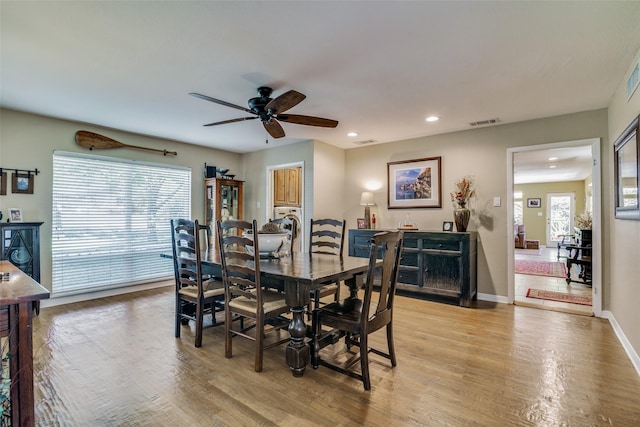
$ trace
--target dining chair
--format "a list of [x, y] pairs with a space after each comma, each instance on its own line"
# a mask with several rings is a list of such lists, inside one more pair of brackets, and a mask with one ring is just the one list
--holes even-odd
[[176, 304], [175, 319], [175, 337], [179, 338], [181, 334], [181, 327], [183, 323], [193, 319], [196, 327], [195, 347], [202, 347], [202, 334], [205, 314], [212, 314], [212, 324], [215, 326], [219, 324], [216, 318], [216, 313], [224, 309], [224, 284], [220, 279], [209, 276], [203, 275], [201, 261], [200, 233], [202, 229], [197, 220], [193, 221], [188, 219], [171, 219], [172, 247], [174, 264]]
[[[343, 255], [346, 221], [328, 218], [323, 219], [311, 219], [310, 224], [309, 253], [320, 253], [334, 255], [342, 257]], [[311, 292], [311, 298], [314, 305], [313, 310], [318, 309], [321, 304], [321, 299], [328, 296], [334, 296], [334, 301], [338, 301], [340, 296], [340, 282], [324, 286]]]
[[[257, 373], [263, 370], [263, 356], [264, 350], [289, 341], [289, 335], [283, 338], [279, 336], [277, 340], [266, 344], [266, 332], [280, 335], [280, 331], [288, 326], [290, 320], [280, 315], [289, 311], [284, 294], [263, 288], [260, 279], [260, 270], [259, 239], [247, 238], [244, 233], [252, 235], [257, 228], [256, 221], [229, 220], [223, 221], [217, 220], [216, 225], [219, 244], [225, 293], [225, 358], [232, 358], [232, 337], [239, 336], [255, 341], [255, 357], [254, 368]], [[250, 319], [254, 322], [244, 322]], [[253, 335], [248, 332], [253, 329]]]
[[[390, 360], [393, 368], [397, 365], [393, 339], [393, 308], [403, 237], [403, 231], [380, 232], [374, 235], [371, 245], [368, 271], [364, 286], [364, 298], [350, 297], [340, 302], [335, 302], [320, 308], [317, 312], [318, 329], [315, 333], [313, 345], [314, 356], [312, 360], [314, 369], [321, 365], [350, 376], [360, 379], [363, 383], [365, 390], [371, 390], [368, 353], [372, 352]], [[353, 356], [344, 363], [330, 362], [320, 357], [320, 341], [324, 333], [323, 327], [333, 328], [330, 332], [338, 339], [329, 341], [336, 344], [341, 336], [345, 336], [346, 352]], [[368, 335], [386, 327], [388, 353], [368, 346]], [[360, 373], [349, 368], [360, 360]], [[350, 350], [352, 345], [358, 346], [360, 352], [353, 354]], [[383, 251], [381, 266], [376, 267], [380, 251]]]

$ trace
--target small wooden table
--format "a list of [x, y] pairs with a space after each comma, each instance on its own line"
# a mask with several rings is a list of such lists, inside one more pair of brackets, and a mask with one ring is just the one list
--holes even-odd
[[35, 426], [34, 405], [33, 371], [32, 316], [32, 307], [34, 302], [49, 298], [49, 291], [8, 261], [0, 261], [0, 271], [10, 273], [9, 280], [0, 281], [0, 309], [8, 311], [8, 325], [9, 349], [12, 355], [10, 363], [10, 369], [12, 382], [11, 393], [11, 411], [12, 425], [23, 426]]

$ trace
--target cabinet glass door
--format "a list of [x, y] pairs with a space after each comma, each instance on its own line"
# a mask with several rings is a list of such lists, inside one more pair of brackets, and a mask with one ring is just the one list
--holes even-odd
[[30, 243], [33, 241], [33, 237], [34, 230], [28, 228], [24, 229], [5, 229], [3, 237], [5, 251], [3, 255], [3, 258], [8, 260], [17, 267], [27, 274], [33, 277], [34, 271], [33, 249]]

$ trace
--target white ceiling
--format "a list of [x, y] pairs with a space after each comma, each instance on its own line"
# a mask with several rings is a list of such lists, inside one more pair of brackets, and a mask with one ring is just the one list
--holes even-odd
[[584, 180], [592, 174], [592, 150], [590, 145], [580, 147], [560, 148], [520, 152], [515, 153], [513, 158], [514, 184], [572, 181], [579, 181]]
[[[442, 1], [348, 1], [241, 1], [0, 1], [1, 23], [0, 106], [237, 152], [248, 152], [314, 138], [342, 148], [358, 147], [354, 142], [371, 140], [380, 143], [467, 129], [472, 122], [495, 118], [502, 124], [606, 107], [640, 46], [640, 2]], [[274, 97], [293, 88], [308, 98], [288, 112], [336, 119], [341, 123], [335, 130], [283, 123], [287, 137], [265, 143], [265, 131], [258, 120], [204, 128], [202, 124], [246, 116], [243, 112], [189, 96], [188, 92], [197, 92], [243, 106], [261, 84], [274, 87]], [[426, 123], [424, 118], [432, 113], [442, 117], [438, 123]], [[360, 133], [355, 139], [345, 135], [351, 130]]]

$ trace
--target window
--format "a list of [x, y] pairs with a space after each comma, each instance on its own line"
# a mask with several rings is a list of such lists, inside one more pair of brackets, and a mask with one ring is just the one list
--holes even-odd
[[57, 296], [131, 285], [167, 278], [173, 274], [172, 260], [161, 258], [160, 253], [171, 253], [170, 218], [191, 217], [191, 169], [75, 153], [55, 152], [53, 156], [52, 235], [52, 293]]
[[523, 193], [521, 192], [514, 192], [514, 223], [517, 224], [523, 224]]

